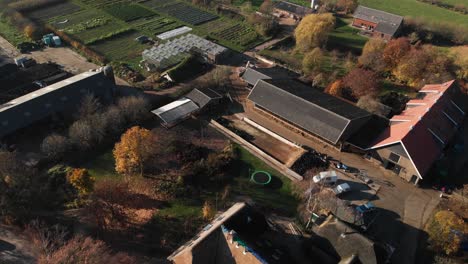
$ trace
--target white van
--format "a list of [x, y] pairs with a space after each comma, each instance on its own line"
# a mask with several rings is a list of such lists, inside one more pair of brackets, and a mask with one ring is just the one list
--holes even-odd
[[314, 176], [313, 179], [314, 183], [317, 183], [329, 185], [334, 185], [338, 179], [338, 177], [336, 171], [323, 171], [325, 172], [320, 172], [319, 174]]
[[340, 184], [333, 189], [333, 191], [336, 195], [340, 195], [344, 193], [346, 193], [352, 190], [351, 189], [351, 188], [349, 184], [347, 183], [343, 183], [341, 184]]

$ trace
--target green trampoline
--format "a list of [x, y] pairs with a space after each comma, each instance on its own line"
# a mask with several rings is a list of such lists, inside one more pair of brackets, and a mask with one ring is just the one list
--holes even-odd
[[270, 183], [272, 179], [271, 175], [268, 172], [264, 171], [256, 171], [252, 173], [251, 177], [251, 181], [252, 181], [257, 184], [262, 185], [266, 185]]

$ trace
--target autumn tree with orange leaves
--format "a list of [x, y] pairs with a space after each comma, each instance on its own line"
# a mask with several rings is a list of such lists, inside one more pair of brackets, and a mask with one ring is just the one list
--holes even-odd
[[120, 142], [117, 143], [114, 148], [113, 153], [115, 160], [115, 168], [118, 173], [126, 175], [130, 175], [138, 173], [142, 176], [144, 172], [145, 165], [153, 154], [154, 140], [153, 134], [147, 129], [136, 126], [127, 130], [122, 136]]
[[341, 97], [342, 95], [343, 84], [342, 80], [337, 80], [330, 84], [325, 90], [325, 92], [329, 94], [334, 96]]
[[77, 190], [80, 195], [86, 195], [90, 193], [93, 189], [94, 184], [95, 180], [89, 173], [86, 169], [82, 168], [75, 168], [68, 172], [67, 177], [68, 180], [71, 185]]

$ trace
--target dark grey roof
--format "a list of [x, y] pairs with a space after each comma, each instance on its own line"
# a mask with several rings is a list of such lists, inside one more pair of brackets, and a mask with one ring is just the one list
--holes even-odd
[[379, 10], [374, 9], [359, 5], [355, 11], [353, 16], [356, 18], [372, 22], [378, 24], [374, 30], [380, 32], [391, 35], [394, 35], [400, 26], [404, 17], [393, 14]]
[[275, 8], [282, 10], [301, 16], [305, 16], [305, 15], [313, 13], [313, 10], [310, 8], [302, 6], [288, 2], [282, 1], [280, 1], [276, 3]]
[[283, 68], [279, 67], [275, 66], [277, 67], [267, 68], [252, 68], [248, 67], [242, 75], [242, 79], [251, 85], [255, 85], [256, 84], [258, 80], [271, 79], [291, 79], [299, 77], [299, 74], [293, 72]]
[[363, 126], [347, 139], [347, 142], [353, 145], [362, 149], [366, 149], [372, 146], [378, 136], [387, 128], [389, 124], [389, 120], [387, 118], [376, 115], [372, 115], [372, 116]]
[[290, 122], [330, 142], [336, 144], [341, 138], [349, 124], [352, 120], [370, 116], [371, 114], [347, 102], [308, 86], [298, 81], [290, 79], [290, 80], [282, 79], [284, 80], [259, 80], [250, 93], [248, 98], [257, 105]]
[[[315, 236], [311, 236], [312, 244], [319, 248], [324, 252], [334, 257], [338, 257], [342, 260], [348, 259], [355, 255], [360, 260], [356, 263], [370, 264], [381, 263], [385, 258], [386, 254], [382, 247], [378, 245], [373, 241], [361, 234], [350, 226], [338, 219], [330, 216], [325, 223], [318, 227], [314, 228]], [[332, 245], [327, 245], [321, 238], [326, 239]], [[341, 236], [345, 233], [345, 237]]]
[[222, 96], [216, 92], [211, 89], [207, 88], [204, 88], [200, 89], [196, 88], [186, 95], [185, 96], [185, 97], [190, 99], [194, 102], [201, 108], [202, 108], [208, 104], [211, 100], [216, 99], [220, 99]]
[[151, 112], [161, 118], [165, 123], [170, 124], [175, 123], [179, 121], [188, 116], [199, 109], [199, 108], [194, 102], [189, 99], [185, 98], [180, 99], [175, 101], [171, 103], [159, 108], [152, 111]]

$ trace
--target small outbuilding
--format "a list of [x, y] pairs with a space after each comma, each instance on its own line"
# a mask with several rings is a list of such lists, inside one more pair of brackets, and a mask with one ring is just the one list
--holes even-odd
[[351, 26], [357, 27], [366, 32], [369, 32], [371, 36], [375, 37], [379, 37], [384, 39], [389, 40], [397, 35], [401, 27], [403, 21], [403, 17], [393, 14], [379, 10], [370, 8], [363, 6], [358, 6], [353, 15], [354, 19]]
[[313, 9], [311, 8], [284, 1], [280, 1], [275, 4], [274, 9], [274, 14], [277, 16], [282, 17], [287, 16], [285, 17], [290, 17], [298, 19], [301, 19], [307, 15], [313, 13]]
[[161, 107], [150, 112], [156, 115], [161, 119], [163, 126], [168, 128], [174, 126], [187, 118], [193, 113], [197, 111], [199, 108], [193, 101], [187, 98], [183, 97], [171, 103]]
[[222, 97], [220, 94], [209, 88], [195, 88], [189, 93], [185, 96], [187, 98], [191, 100], [197, 104], [200, 109], [204, 109], [207, 105], [211, 104], [215, 104], [219, 102], [219, 101]]

